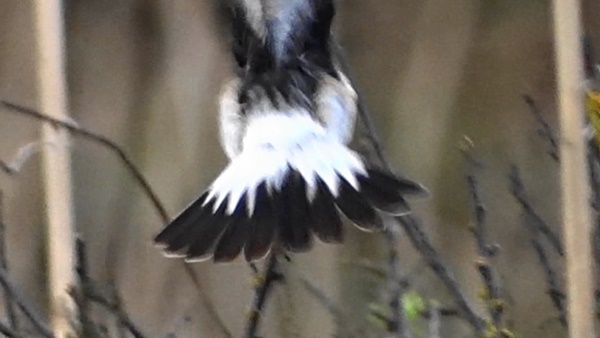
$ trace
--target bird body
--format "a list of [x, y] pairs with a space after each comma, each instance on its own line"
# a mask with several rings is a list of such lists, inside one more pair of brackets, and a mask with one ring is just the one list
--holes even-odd
[[289, 251], [306, 251], [312, 243], [313, 234], [325, 242], [340, 242], [343, 238], [341, 215], [368, 232], [383, 228], [380, 212], [402, 216], [410, 211], [404, 196], [424, 194], [425, 189], [418, 184], [368, 167], [359, 155], [347, 147], [352, 137], [357, 112], [357, 96], [348, 79], [339, 68], [331, 50], [331, 25], [334, 15], [334, 0], [233, 0], [229, 4], [233, 40], [232, 47], [238, 75], [225, 86], [220, 99], [220, 124], [221, 142], [230, 162], [207, 190], [158, 234], [154, 241], [165, 247], [167, 254], [184, 257], [188, 260], [203, 260], [211, 257], [218, 262], [232, 261], [243, 252], [247, 261], [263, 258], [275, 245]]

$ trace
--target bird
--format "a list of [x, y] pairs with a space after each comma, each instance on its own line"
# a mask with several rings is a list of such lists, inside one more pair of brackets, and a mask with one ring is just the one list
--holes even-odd
[[215, 263], [231, 262], [243, 254], [246, 261], [251, 262], [265, 258], [273, 249], [288, 252], [304, 252], [311, 248], [315, 237], [326, 244], [343, 242], [343, 219], [347, 220], [362, 231], [378, 231], [384, 228], [383, 215], [401, 216], [412, 212], [405, 197], [427, 195], [427, 189], [418, 183], [372, 166], [348, 146], [352, 138], [357, 117], [357, 93], [342, 68], [334, 50], [332, 27], [336, 9], [334, 0], [231, 0], [226, 3], [226, 13], [230, 23], [231, 47], [235, 70], [233, 79], [226, 83], [220, 96], [219, 109], [220, 140], [229, 163], [208, 188], [157, 234], [154, 240], [167, 256], [182, 257], [191, 262], [212, 259]]

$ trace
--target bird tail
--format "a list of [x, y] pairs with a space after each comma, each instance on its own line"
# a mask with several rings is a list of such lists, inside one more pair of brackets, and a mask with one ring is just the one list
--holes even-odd
[[[319, 124], [308, 117], [299, 118], [280, 117], [279, 130], [268, 133], [261, 131], [260, 123], [254, 124], [254, 134], [248, 133], [244, 141], [244, 149], [217, 178], [209, 189], [191, 204], [156, 236], [155, 242], [164, 247], [167, 254], [182, 256], [191, 261], [203, 260], [213, 257], [215, 262], [226, 262], [234, 259], [243, 252], [247, 262], [266, 256], [274, 244], [293, 252], [306, 251], [311, 245], [314, 233], [322, 242], [339, 242], [343, 240], [342, 215], [363, 231], [376, 231], [384, 227], [380, 212], [396, 216], [410, 213], [410, 208], [404, 197], [414, 195], [423, 195], [427, 191], [419, 184], [376, 169], [367, 168], [361, 158], [354, 152], [338, 141], [328, 136]], [[286, 118], [291, 126], [286, 127]]]

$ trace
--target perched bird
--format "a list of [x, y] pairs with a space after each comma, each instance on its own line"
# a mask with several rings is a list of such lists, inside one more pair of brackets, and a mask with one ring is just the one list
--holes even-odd
[[168, 255], [181, 256], [191, 261], [213, 258], [215, 262], [230, 262], [243, 252], [247, 262], [263, 258], [274, 247], [293, 252], [305, 251], [310, 248], [314, 235], [324, 242], [341, 242], [343, 237], [342, 215], [363, 231], [373, 231], [383, 229], [381, 214], [402, 215], [411, 212], [404, 196], [424, 194], [425, 189], [415, 182], [369, 167], [358, 154], [346, 147], [352, 137], [357, 111], [357, 95], [346, 75], [341, 71], [332, 51], [331, 27], [335, 12], [334, 0], [232, 0], [227, 4], [233, 38], [232, 49], [236, 67], [236, 77], [225, 86], [220, 101], [220, 121], [221, 143], [231, 162], [200, 197], [192, 203], [156, 236], [155, 241]]

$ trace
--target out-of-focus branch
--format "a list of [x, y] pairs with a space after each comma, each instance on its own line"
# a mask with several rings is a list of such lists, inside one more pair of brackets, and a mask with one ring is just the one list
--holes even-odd
[[406, 284], [403, 278], [399, 258], [399, 254], [396, 246], [400, 239], [398, 227], [387, 227], [383, 234], [387, 242], [388, 248], [388, 278], [390, 286], [389, 304], [392, 314], [389, 322], [388, 329], [394, 337], [403, 338], [408, 338], [412, 337], [410, 328], [402, 302], [405, 294]]
[[106, 137], [79, 126], [71, 121], [66, 121], [52, 117], [29, 108], [1, 99], [0, 104], [10, 110], [48, 123], [55, 127], [59, 127], [67, 130], [73, 134], [84, 138], [99, 144], [109, 149], [117, 155], [138, 184], [149, 198], [164, 223], [168, 223], [169, 219], [166, 209], [151, 186], [137, 167], [136, 167], [131, 159], [119, 145]]
[[[413, 246], [423, 257], [431, 268], [445, 285], [454, 298], [464, 317], [479, 334], [485, 332], [485, 321], [477, 313], [469, 303], [460, 286], [431, 243], [427, 235], [423, 232], [422, 227], [418, 220], [412, 215], [402, 216], [397, 218], [410, 239]], [[367, 137], [374, 149], [377, 159], [383, 167], [391, 171], [391, 166], [385, 155], [382, 143], [378, 137], [368, 111], [362, 102], [359, 94], [359, 119], [365, 128]], [[343, 68], [346, 68], [342, 50], [338, 48], [338, 56]]]
[[243, 337], [248, 338], [258, 338], [257, 334], [259, 325], [267, 299], [274, 283], [281, 280], [283, 277], [277, 270], [279, 253], [274, 248], [271, 251], [263, 272], [260, 276], [256, 276], [257, 280], [257, 285], [255, 289], [253, 302], [251, 308]]
[[95, 303], [99, 304], [116, 317], [121, 325], [122, 325], [136, 338], [144, 338], [146, 337], [137, 326], [132, 321], [127, 313], [124, 309], [120, 298], [117, 291], [113, 290], [111, 298], [105, 295], [96, 287], [91, 285], [87, 288], [85, 296]]
[[87, 255], [85, 244], [81, 238], [77, 238], [76, 243], [76, 265], [75, 270], [77, 274], [79, 281], [78, 287], [73, 286], [71, 290], [71, 294], [78, 308], [79, 321], [81, 328], [81, 333], [84, 337], [97, 338], [102, 337], [102, 335], [91, 318], [90, 313], [90, 307], [91, 303], [89, 297], [87, 297], [89, 291], [88, 289], [92, 287], [92, 282], [88, 274]]
[[2, 286], [5, 291], [23, 313], [31, 322], [35, 328], [43, 337], [50, 338], [54, 337], [53, 333], [40, 316], [29, 306], [12, 282], [11, 282], [7, 273], [4, 269], [0, 268], [0, 282]]
[[545, 249], [541, 241], [542, 229], [539, 225], [541, 219], [530, 206], [524, 191], [524, 186], [517, 167], [513, 167], [509, 175], [510, 183], [510, 189], [512, 194], [521, 205], [526, 205], [529, 207], [522, 207], [526, 217], [525, 224], [529, 230], [532, 244], [535, 250], [546, 277], [546, 283], [548, 288], [548, 292], [553, 304], [559, 312], [559, 317], [562, 324], [566, 325], [565, 295], [561, 290], [558, 283], [557, 273], [551, 264]]
[[564, 250], [560, 238], [542, 218], [533, 207], [525, 193], [524, 187], [517, 168], [513, 167], [510, 174], [511, 186], [511, 191], [514, 197], [521, 206], [524, 212], [532, 218], [532, 225], [536, 227], [539, 232], [544, 235], [560, 256], [564, 256]]
[[528, 106], [530, 111], [536, 120], [536, 121], [539, 126], [539, 133], [543, 138], [547, 140], [549, 144], [549, 148], [548, 153], [555, 161], [559, 162], [559, 151], [558, 140], [554, 132], [548, 123], [544, 118], [539, 108], [533, 98], [527, 94], [523, 94], [523, 99]]
[[429, 313], [430, 313], [429, 324], [429, 338], [442, 338], [440, 330], [441, 326], [441, 315], [439, 307], [435, 304], [431, 306]]
[[[10, 102], [0, 98], [0, 105], [16, 113], [31, 117], [59, 128], [64, 128], [74, 135], [79, 136], [106, 148], [115, 154], [121, 161], [125, 167], [130, 173], [137, 184], [141, 187], [143, 192], [151, 202], [160, 217], [163, 224], [168, 223], [169, 217], [163, 204], [149, 183], [127, 154], [120, 146], [108, 138], [100, 134], [91, 131], [78, 125], [72, 121], [64, 121], [47, 115], [35, 110]], [[230, 333], [219, 316], [211, 303], [207, 301], [196, 275], [192, 268], [186, 263], [182, 261], [185, 270], [193, 285], [200, 293], [204, 303], [207, 307], [208, 312], [224, 336], [231, 337]], [[0, 166], [8, 173], [14, 173], [13, 167], [5, 162], [0, 162]], [[23, 153], [20, 149], [19, 154]]]
[[477, 333], [484, 333], [486, 328], [485, 321], [475, 310], [468, 301], [466, 296], [461, 289], [460, 285], [442, 259], [440, 255], [431, 243], [429, 239], [422, 229], [422, 226], [417, 219], [412, 215], [397, 217], [415, 248], [421, 255], [433, 271], [444, 284], [447, 288], [467, 322], [474, 328]]
[[[3, 201], [4, 196], [2, 190], [0, 190], [0, 267], [8, 273], [8, 266], [6, 250], [6, 225], [4, 221], [3, 215], [4, 207]], [[5, 288], [4, 293], [4, 297], [5, 309], [7, 313], [10, 326], [13, 331], [19, 332], [19, 323], [14, 306], [14, 302], [12, 298]]]
[[19, 173], [23, 167], [33, 155], [37, 153], [41, 149], [42, 144], [38, 142], [31, 142], [19, 148], [17, 153], [13, 159], [9, 162], [4, 161], [0, 159], [0, 168], [8, 175], [13, 175]]
[[72, 288], [71, 293], [79, 307], [82, 330], [82, 334], [86, 337], [101, 337], [102, 335], [96, 324], [90, 318], [89, 313], [91, 301], [100, 305], [117, 318], [118, 326], [124, 328], [132, 335], [136, 338], [144, 338], [146, 337], [137, 326], [133, 322], [123, 306], [118, 292], [113, 286], [108, 290], [103, 290], [88, 276], [87, 255], [85, 244], [82, 239], [77, 239], [76, 243], [77, 259], [76, 271], [80, 281], [79, 290]]
[[[422, 255], [434, 272], [447, 287], [467, 321], [472, 325], [476, 332], [481, 333], [485, 332], [485, 323], [484, 319], [480, 317], [469, 303], [455, 278], [454, 278], [427, 236], [423, 231], [420, 223], [413, 215], [397, 217], [397, 219], [404, 229], [416, 250]], [[366, 136], [374, 150], [377, 160], [381, 166], [392, 172], [392, 167], [385, 154], [383, 143], [378, 136], [371, 118], [371, 116], [359, 92], [358, 103], [358, 116], [366, 131]], [[341, 47], [336, 42], [335, 47], [336, 56], [342, 68], [346, 70], [348, 69], [344, 53]]]
[[3, 336], [11, 338], [14, 337], [18, 337], [17, 333], [8, 326], [7, 324], [0, 322], [0, 334], [5, 335]]
[[6, 173], [6, 174], [11, 175], [15, 173], [13, 168], [6, 162], [0, 159], [0, 169]]
[[486, 292], [485, 299], [496, 333], [504, 327], [503, 315], [505, 302], [503, 298], [502, 291], [497, 271], [492, 265], [492, 259], [497, 252], [498, 245], [489, 244], [487, 239], [486, 210], [481, 198], [477, 180], [475, 174], [476, 163], [469, 151], [466, 147], [463, 152], [467, 168], [466, 180], [471, 199], [475, 221], [471, 228], [475, 241], [479, 257], [476, 262], [477, 269], [484, 284]]

